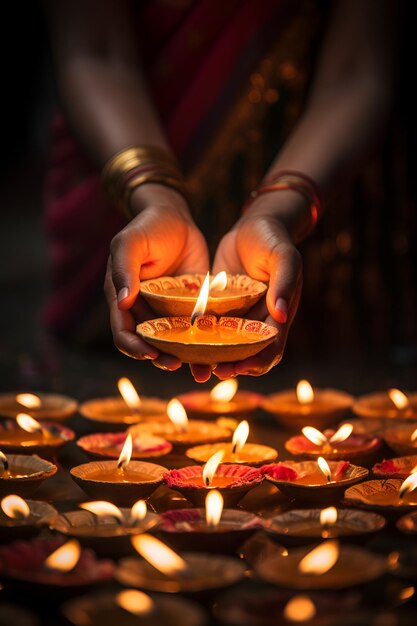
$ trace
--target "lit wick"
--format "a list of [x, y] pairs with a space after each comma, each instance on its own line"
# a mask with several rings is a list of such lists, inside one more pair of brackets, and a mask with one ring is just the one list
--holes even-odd
[[205, 311], [209, 294], [210, 286], [210, 276], [208, 272], [204, 280], [202, 285], [194, 308], [191, 315], [191, 329], [193, 329], [195, 322], [198, 317], [203, 315]]
[[111, 503], [106, 501], [96, 501], [92, 502], [88, 502], [80, 504], [79, 507], [89, 512], [98, 517], [102, 516], [106, 516], [114, 518], [118, 524], [123, 525], [123, 517], [122, 513], [118, 507]]
[[329, 531], [329, 527], [335, 524], [337, 520], [338, 515], [337, 510], [334, 506], [330, 506], [320, 511], [320, 524], [322, 528], [322, 532], [321, 534], [322, 538], [328, 538], [330, 535]]
[[233, 435], [232, 444], [232, 454], [236, 454], [241, 451], [247, 440], [249, 433], [249, 425], [247, 421], [243, 419], [236, 428]]
[[219, 465], [223, 459], [225, 453], [224, 450], [219, 450], [209, 458], [205, 465], [203, 469], [202, 475], [203, 477], [203, 481], [206, 487], [210, 487], [212, 481]]
[[401, 502], [406, 495], [417, 488], [417, 467], [415, 467], [410, 475], [404, 480], [400, 486], [399, 491], [399, 499]]
[[120, 454], [117, 464], [117, 469], [120, 471], [124, 471], [131, 459], [133, 448], [133, 441], [131, 433], [128, 433]]
[[187, 432], [188, 428], [188, 417], [183, 405], [178, 399], [174, 398], [168, 402], [167, 409], [167, 414], [169, 418], [173, 424], [177, 432], [183, 433]]
[[331, 471], [329, 466], [326, 460], [322, 457], [318, 457], [317, 462], [319, 468], [325, 476], [327, 479], [328, 484], [332, 481], [331, 476]]
[[3, 471], [6, 472], [9, 470], [9, 463], [7, 458], [5, 454], [1, 451], [0, 452], [0, 460], [3, 465]]
[[41, 426], [39, 422], [29, 415], [24, 413], [19, 413], [16, 417], [16, 421], [21, 428], [27, 432], [32, 433], [39, 433], [46, 438], [50, 438], [52, 433], [47, 429]]
[[141, 401], [140, 397], [131, 381], [127, 377], [123, 377], [118, 380], [117, 384], [119, 392], [129, 409], [135, 414], [141, 413], [140, 412]]

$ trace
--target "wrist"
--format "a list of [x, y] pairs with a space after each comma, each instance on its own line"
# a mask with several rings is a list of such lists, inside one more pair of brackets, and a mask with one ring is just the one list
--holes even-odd
[[153, 183], [146, 183], [138, 187], [133, 190], [130, 199], [130, 211], [133, 216], [138, 215], [151, 206], [159, 205], [158, 207], [163, 208], [177, 214], [186, 221], [193, 221], [189, 206], [183, 195], [174, 189], [161, 184]]

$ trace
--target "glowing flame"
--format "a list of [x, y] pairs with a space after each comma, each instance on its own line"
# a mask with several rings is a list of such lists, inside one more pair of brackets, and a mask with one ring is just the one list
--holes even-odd
[[397, 409], [401, 410], [409, 406], [409, 400], [407, 396], [403, 392], [398, 389], [393, 388], [388, 391], [389, 397]]
[[29, 517], [30, 513], [30, 509], [26, 501], [17, 495], [9, 495], [1, 500], [1, 507], [4, 513], [9, 517], [15, 519], [25, 519]]
[[322, 526], [326, 526], [331, 525], [336, 523], [338, 515], [337, 510], [334, 506], [331, 506], [321, 510], [320, 515], [320, 523]]
[[411, 437], [410, 438], [412, 442], [416, 441], [417, 437], [417, 428], [416, 428], [411, 435]]
[[326, 436], [320, 431], [313, 427], [307, 426], [302, 428], [302, 432], [306, 438], [310, 440], [313, 443], [317, 445], [324, 445], [328, 441]]
[[329, 441], [331, 443], [339, 443], [345, 441], [351, 434], [353, 430], [353, 425], [350, 423], [346, 423], [341, 426], [338, 429], [330, 438]]
[[8, 469], [8, 460], [5, 454], [1, 451], [0, 452], [0, 460], [2, 463], [5, 471], [6, 470]]
[[224, 501], [222, 496], [220, 492], [214, 489], [210, 491], [207, 495], [205, 500], [206, 520], [208, 527], [216, 527], [219, 523], [222, 514]]
[[127, 377], [123, 377], [118, 380], [117, 386], [120, 393], [125, 402], [130, 409], [136, 410], [140, 407], [141, 403], [141, 399], [131, 381]]
[[247, 421], [243, 419], [236, 428], [233, 435], [232, 442], [232, 452], [237, 453], [241, 451], [247, 440], [249, 433], [249, 425]]
[[123, 517], [121, 512], [119, 508], [113, 504], [109, 502], [105, 501], [95, 501], [79, 504], [80, 508], [90, 512], [97, 516], [110, 516], [122, 521]]
[[41, 399], [37, 395], [30, 393], [21, 393], [16, 395], [16, 401], [20, 404], [26, 408], [39, 408], [41, 405]]
[[317, 462], [319, 468], [325, 476], [326, 477], [328, 482], [332, 481], [331, 480], [331, 471], [329, 466], [326, 460], [322, 457], [318, 457]]
[[296, 393], [297, 397], [299, 403], [304, 404], [311, 403], [314, 399], [314, 392], [312, 387], [310, 383], [306, 380], [300, 380], [297, 385], [296, 389]]
[[38, 432], [43, 432], [41, 424], [35, 419], [28, 415], [23, 413], [19, 413], [16, 417], [16, 420], [19, 426], [24, 430], [31, 433]]
[[45, 561], [45, 566], [49, 569], [58, 570], [64, 573], [71, 571], [77, 564], [81, 555], [81, 548], [79, 542], [74, 539], [68, 541], [49, 555]]
[[116, 597], [116, 602], [121, 608], [134, 615], [138, 616], [150, 613], [154, 608], [154, 602], [150, 596], [138, 590], [132, 589], [127, 589], [118, 593]]
[[337, 562], [339, 555], [339, 545], [337, 541], [330, 540], [321, 544], [308, 553], [298, 564], [299, 573], [313, 575], [321, 575], [329, 571]]
[[403, 601], [410, 599], [414, 594], [416, 589], [412, 586], [404, 588], [399, 592], [399, 599]]
[[209, 487], [217, 470], [217, 469], [221, 462], [224, 456], [224, 450], [219, 450], [209, 458], [204, 467], [202, 472], [203, 480], [204, 484]]
[[417, 488], [417, 472], [413, 472], [415, 473], [412, 473], [404, 480], [400, 486], [399, 491], [399, 498], [402, 499], [406, 494], [411, 492], [412, 491]]
[[313, 602], [308, 596], [300, 594], [292, 597], [285, 606], [283, 614], [287, 621], [302, 622], [311, 620], [316, 615], [316, 608]]
[[218, 273], [211, 281], [210, 286], [210, 291], [213, 290], [222, 291], [226, 288], [227, 284], [227, 275], [226, 271], [223, 270]]
[[210, 277], [208, 272], [204, 280], [195, 306], [192, 312], [191, 317], [191, 325], [193, 325], [198, 317], [203, 315], [205, 311], [207, 304], [209, 294], [210, 282]]
[[167, 408], [167, 414], [169, 418], [174, 425], [176, 430], [179, 432], [185, 432], [188, 427], [188, 419], [187, 414], [184, 407], [178, 399], [174, 398], [169, 401]]
[[134, 521], [140, 521], [144, 519], [146, 517], [147, 513], [147, 506], [145, 501], [143, 500], [139, 500], [132, 506], [131, 511], [131, 516]]
[[223, 381], [217, 384], [210, 392], [210, 397], [212, 401], [217, 402], [229, 402], [235, 395], [237, 391], [238, 387], [238, 383], [236, 379], [232, 378]]
[[133, 443], [132, 434], [128, 433], [121, 451], [117, 464], [117, 468], [123, 468], [127, 466], [130, 462], [133, 449]]
[[161, 541], [154, 537], [145, 533], [146, 534], [136, 535], [131, 538], [132, 544], [136, 551], [154, 567], [165, 575], [179, 575], [187, 570], [187, 563], [178, 554]]

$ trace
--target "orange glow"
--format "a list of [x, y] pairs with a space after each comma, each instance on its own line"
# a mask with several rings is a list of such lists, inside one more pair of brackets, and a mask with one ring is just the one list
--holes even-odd
[[16, 421], [21, 428], [27, 432], [33, 433], [36, 432], [43, 432], [41, 424], [36, 420], [29, 415], [23, 413], [19, 413], [16, 417]]
[[317, 462], [319, 468], [326, 477], [328, 482], [332, 481], [331, 480], [331, 471], [329, 466], [326, 460], [322, 457], [318, 457]]
[[121, 395], [128, 407], [132, 410], [136, 410], [140, 407], [141, 403], [141, 399], [131, 381], [125, 377], [121, 377], [117, 383], [118, 389]]
[[90, 512], [97, 516], [109, 516], [114, 517], [121, 521], [123, 520], [122, 514], [119, 508], [113, 504], [109, 502], [105, 501], [94, 501], [80, 504], [80, 508]]
[[232, 442], [232, 452], [237, 453], [241, 451], [246, 442], [248, 438], [249, 432], [249, 425], [247, 421], [243, 419], [236, 428], [233, 435]]
[[138, 590], [132, 589], [125, 589], [117, 594], [116, 598], [116, 602], [121, 608], [134, 615], [138, 616], [150, 613], [154, 608], [154, 602], [150, 596]]
[[131, 511], [131, 518], [135, 521], [140, 521], [144, 519], [146, 517], [147, 513], [147, 506], [145, 501], [143, 500], [139, 500], [132, 506]]
[[48, 569], [57, 570], [64, 573], [71, 571], [77, 564], [81, 555], [81, 548], [79, 542], [74, 539], [68, 541], [49, 555], [45, 561], [45, 565]]
[[169, 418], [174, 425], [177, 432], [186, 432], [188, 428], [188, 417], [184, 407], [178, 399], [174, 398], [169, 401], [167, 408], [167, 414]]
[[132, 434], [128, 433], [118, 459], [117, 466], [119, 468], [125, 468], [130, 462], [133, 449], [133, 443]]
[[215, 275], [210, 284], [210, 291], [213, 290], [222, 291], [226, 288], [227, 284], [227, 277], [226, 270], [225, 272], [224, 270]]
[[303, 379], [299, 381], [296, 387], [296, 393], [298, 402], [302, 404], [306, 404], [311, 403], [314, 399], [314, 393], [313, 389], [311, 385], [308, 381]]
[[308, 553], [298, 564], [299, 573], [311, 575], [321, 575], [329, 571], [337, 562], [339, 555], [339, 545], [337, 541], [330, 540], [321, 544]]
[[236, 379], [232, 378], [219, 382], [210, 392], [210, 397], [212, 401], [217, 402], [228, 402], [232, 400], [236, 393], [238, 388], [238, 383]]
[[187, 570], [187, 563], [174, 551], [161, 541], [154, 537], [145, 533], [131, 537], [132, 544], [136, 551], [156, 569], [166, 575], [179, 575]]
[[0, 461], [3, 463], [4, 469], [8, 469], [8, 460], [5, 454], [1, 451], [0, 452]]
[[207, 488], [209, 487], [217, 470], [218, 467], [223, 459], [224, 455], [224, 450], [219, 450], [210, 457], [204, 466], [202, 474], [203, 476], [203, 481]]
[[406, 494], [411, 492], [412, 491], [417, 488], [417, 472], [413, 472], [415, 473], [412, 473], [404, 480], [400, 486], [399, 491], [399, 498], [402, 499]]
[[326, 436], [322, 432], [315, 428], [310, 426], [302, 427], [302, 432], [306, 438], [310, 440], [313, 443], [317, 445], [324, 445], [328, 441]]
[[212, 528], [218, 526], [220, 521], [223, 509], [224, 501], [222, 496], [220, 492], [214, 489], [209, 491], [206, 497], [205, 501], [206, 521], [208, 526]]
[[15, 519], [25, 519], [29, 517], [30, 513], [30, 509], [26, 501], [17, 495], [9, 495], [1, 500], [1, 507], [4, 513], [9, 517]]
[[16, 401], [20, 404], [26, 408], [39, 408], [41, 405], [41, 399], [37, 395], [30, 393], [21, 393], [16, 395]]
[[286, 620], [296, 622], [302, 622], [311, 620], [316, 615], [316, 608], [312, 600], [308, 596], [300, 594], [292, 597], [285, 606], [283, 613]]
[[210, 284], [210, 276], [208, 272], [204, 280], [202, 285], [194, 308], [191, 315], [191, 325], [193, 325], [198, 317], [204, 315], [207, 304], [209, 294]]
[[398, 389], [393, 388], [388, 391], [389, 397], [397, 409], [401, 410], [409, 406], [409, 400], [407, 396], [403, 392]]
[[320, 523], [322, 526], [326, 526], [331, 525], [336, 523], [338, 515], [337, 510], [334, 506], [331, 506], [321, 510], [320, 515]]
[[411, 435], [411, 437], [410, 438], [412, 442], [416, 441], [417, 437], [417, 428], [416, 428]]
[[353, 425], [350, 423], [346, 423], [339, 427], [339, 429], [330, 437], [329, 442], [332, 443], [340, 443], [346, 440], [351, 434], [353, 430]]

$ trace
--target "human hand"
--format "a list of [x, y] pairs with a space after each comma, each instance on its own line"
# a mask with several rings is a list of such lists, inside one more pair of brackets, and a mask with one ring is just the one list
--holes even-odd
[[192, 219], [184, 198], [174, 190], [157, 184], [146, 184], [137, 188], [132, 195], [131, 202], [132, 209], [139, 214], [121, 231], [112, 240], [105, 281], [104, 289], [110, 311], [111, 326], [115, 345], [121, 352], [135, 359], [151, 359], [155, 365], [163, 369], [174, 370], [181, 366], [180, 360], [175, 357], [161, 353], [141, 339], [136, 333], [136, 323], [155, 316], [139, 296], [140, 288], [140, 281], [164, 275], [172, 275], [184, 273], [207, 273], [209, 265], [207, 248], [204, 238]]

